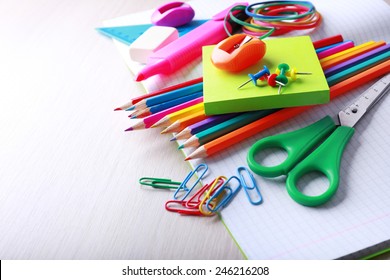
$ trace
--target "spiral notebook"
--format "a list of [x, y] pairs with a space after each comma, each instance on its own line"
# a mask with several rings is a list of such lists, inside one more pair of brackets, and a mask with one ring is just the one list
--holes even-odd
[[[255, 176], [264, 200], [260, 206], [253, 206], [248, 202], [244, 192], [240, 192], [228, 207], [221, 211], [222, 220], [247, 259], [344, 259], [357, 258], [390, 246], [390, 144], [390, 95], [382, 99], [356, 126], [356, 131], [346, 148], [341, 163], [341, 180], [338, 192], [332, 200], [324, 206], [315, 208], [304, 207], [296, 203], [289, 197], [285, 188], [284, 178], [271, 180]], [[313, 41], [341, 33], [345, 39], [360, 44], [370, 40], [381, 40], [390, 41], [390, 6], [382, 0], [362, 1], [348, 0], [317, 1], [312, 1], [324, 18], [320, 27], [314, 31], [306, 32], [293, 32], [290, 36], [309, 35]], [[216, 156], [200, 161], [189, 162], [194, 166], [201, 162], [206, 162], [211, 173], [210, 178], [220, 175], [230, 176], [236, 174], [239, 166], [246, 165], [246, 156], [249, 148], [257, 140], [266, 136], [293, 130], [307, 125], [318, 120], [326, 115], [336, 116], [338, 111], [355, 99], [374, 82], [372, 82], [333, 100], [327, 104], [317, 106], [301, 115], [250, 138]], [[159, 88], [201, 76], [201, 60], [194, 63], [169, 77], [156, 76], [143, 83], [148, 92]], [[196, 12], [196, 19], [208, 18], [235, 1], [212, 1], [201, 0], [190, 2]], [[143, 23], [139, 19], [147, 21], [150, 11], [107, 21], [104, 25], [109, 26]], [[130, 68], [134, 73], [142, 66], [128, 60], [125, 46], [115, 42]], [[317, 177], [311, 188], [319, 190], [327, 188], [328, 181]], [[277, 162], [279, 155], [275, 154], [271, 161]], [[192, 149], [184, 152], [191, 153]]]

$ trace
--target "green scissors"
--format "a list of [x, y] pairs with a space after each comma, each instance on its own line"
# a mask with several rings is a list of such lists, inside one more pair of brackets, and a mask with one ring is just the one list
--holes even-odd
[[[374, 106], [390, 89], [390, 74], [387, 74], [366, 91], [354, 102], [343, 110], [339, 112], [338, 117], [341, 125], [336, 125], [332, 118], [328, 116], [306, 127], [290, 132], [282, 134], [270, 136], [257, 141], [250, 149], [247, 158], [248, 165], [252, 171], [259, 175], [266, 177], [275, 177], [287, 174], [286, 187], [289, 194], [296, 202], [306, 206], [318, 206], [328, 202], [336, 192], [339, 184], [339, 173], [341, 160], [344, 149], [354, 133], [354, 126], [366, 112]], [[302, 193], [297, 187], [297, 182], [302, 176], [312, 172], [318, 172], [323, 174], [328, 178], [329, 186], [325, 192], [316, 196], [309, 196]], [[274, 166], [263, 166], [254, 159], [259, 152], [271, 148], [284, 149], [287, 153], [287, 158], [281, 164]]]

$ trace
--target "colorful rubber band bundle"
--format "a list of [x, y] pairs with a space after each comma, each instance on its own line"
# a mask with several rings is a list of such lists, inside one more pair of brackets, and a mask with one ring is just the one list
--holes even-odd
[[[307, 1], [271, 1], [269, 2], [260, 2], [252, 4], [248, 6], [240, 5], [234, 6], [227, 14], [224, 21], [230, 20], [242, 26], [243, 32], [249, 35], [256, 36], [262, 39], [271, 36], [277, 36], [296, 30], [302, 30], [315, 28], [321, 23], [321, 16], [312, 3]], [[244, 21], [240, 20], [236, 15], [241, 12], [244, 12], [249, 18]], [[229, 31], [225, 23], [225, 31], [230, 36], [232, 35]]]

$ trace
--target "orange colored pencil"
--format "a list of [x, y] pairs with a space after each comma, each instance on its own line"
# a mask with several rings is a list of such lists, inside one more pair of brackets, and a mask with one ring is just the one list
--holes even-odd
[[[240, 142], [260, 132], [295, 116], [309, 109], [315, 105], [305, 106], [287, 108], [283, 109], [247, 125], [205, 144], [206, 145], [201, 146], [186, 158], [185, 160], [189, 160], [197, 158], [204, 158], [225, 150], [231, 146]], [[330, 98], [333, 99], [353, 89], [390, 72], [390, 60], [389, 60], [358, 74], [339, 83], [338, 83], [330, 88]]]

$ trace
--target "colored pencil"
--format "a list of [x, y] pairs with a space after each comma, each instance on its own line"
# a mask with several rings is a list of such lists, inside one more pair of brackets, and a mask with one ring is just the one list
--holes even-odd
[[346, 61], [357, 56], [372, 50], [381, 46], [385, 45], [385, 41], [382, 41], [378, 42], [368, 42], [354, 47], [338, 53], [333, 55], [331, 55], [320, 60], [320, 63], [323, 69], [324, 70], [325, 70], [338, 64]]
[[[266, 129], [274, 126], [284, 121], [302, 113], [315, 106], [314, 104], [313, 106], [294, 107], [282, 109], [272, 114], [220, 137], [201, 146], [188, 156], [185, 160], [189, 160], [197, 158], [204, 158], [225, 150], [231, 146], [240, 142]], [[365, 84], [381, 76], [390, 72], [390, 62], [389, 60], [345, 80], [331, 87], [330, 88], [330, 96], [331, 100], [343, 94], [352, 90], [357, 87]]]
[[154, 124], [153, 125], [152, 127], [167, 127], [175, 121], [188, 115], [192, 114], [192, 113], [197, 111], [204, 110], [204, 106], [203, 103], [198, 103], [198, 104], [191, 106], [167, 115]]
[[199, 98], [192, 100], [176, 106], [170, 108], [155, 114], [147, 117], [141, 120], [136, 124], [132, 126], [125, 130], [125, 131], [129, 131], [147, 128], [151, 127], [152, 125], [167, 115], [183, 109], [200, 103], [203, 105], [203, 97], [199, 97]]
[[390, 52], [386, 52], [382, 54], [381, 54], [370, 59], [348, 68], [334, 75], [327, 78], [328, 85], [331, 86], [348, 78], [372, 67], [385, 61], [390, 59]]
[[146, 117], [153, 114], [160, 112], [169, 108], [197, 98], [203, 96], [203, 92], [199, 91], [201, 92], [196, 92], [192, 94], [178, 98], [167, 101], [141, 110], [139, 110], [130, 115], [133, 117], [134, 116], [137, 118]]
[[277, 109], [273, 109], [269, 110], [263, 110], [243, 113], [237, 116], [219, 124], [213, 127], [211, 127], [194, 135], [181, 145], [180, 144], [179, 149], [191, 147], [197, 147], [213, 140], [221, 136], [237, 129], [252, 122], [268, 115], [279, 110]]
[[236, 113], [230, 113], [232, 114], [227, 114], [210, 116], [204, 120], [191, 125], [187, 127], [177, 134], [176, 134], [174, 138], [171, 139], [171, 141], [184, 139], [188, 139], [197, 133], [198, 133], [206, 129], [214, 126], [238, 115], [240, 115]]
[[316, 49], [315, 50], [317, 54], [328, 49], [335, 47], [345, 42], [338, 42], [340, 43], [336, 43], [331, 45]]
[[380, 47], [363, 54], [362, 54], [337, 65], [333, 67], [329, 68], [324, 71], [325, 77], [329, 77], [337, 73], [347, 69], [367, 60], [374, 57], [384, 53], [390, 51], [390, 44], [386, 44], [386, 45]]
[[314, 48], [317, 49], [328, 46], [334, 44], [338, 43], [343, 42], [343, 38], [342, 35], [338, 34], [338, 35], [333, 36], [321, 39], [314, 42], [313, 43]]
[[141, 101], [141, 100], [168, 92], [187, 87], [191, 85], [203, 82], [203, 76], [199, 78], [193, 79], [188, 81], [167, 87], [163, 89], [159, 90], [139, 96], [133, 98], [127, 103], [113, 110], [116, 111], [121, 110], [125, 110]]
[[354, 42], [352, 41], [346, 41], [334, 47], [328, 49], [317, 54], [318, 58], [321, 59], [326, 57], [340, 52], [351, 48], [354, 47]]
[[165, 102], [178, 98], [189, 95], [194, 93], [203, 91], [203, 82], [189, 86], [165, 93], [159, 95], [144, 99], [139, 102], [132, 107], [130, 108], [133, 110], [138, 110], [143, 109]]
[[167, 133], [174, 133], [178, 132], [182, 130], [186, 127], [190, 125], [206, 119], [207, 117], [205, 113], [203, 108], [202, 110], [193, 112], [193, 113], [177, 120], [174, 122], [164, 130], [160, 133], [162, 134]]

